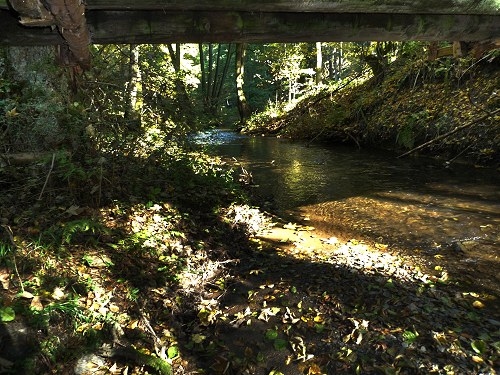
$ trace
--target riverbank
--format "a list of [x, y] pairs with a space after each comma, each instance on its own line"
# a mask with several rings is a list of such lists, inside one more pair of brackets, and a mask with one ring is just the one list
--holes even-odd
[[[419, 374], [477, 373], [494, 374], [497, 368], [500, 319], [494, 298], [488, 291], [474, 292], [449, 275], [445, 265], [425, 272], [417, 261], [382, 242], [368, 241], [361, 237], [346, 239], [314, 230], [306, 221], [289, 222], [266, 214], [248, 204], [238, 180], [251, 190], [239, 169], [198, 151], [160, 149], [145, 158], [107, 155], [99, 191], [87, 188], [90, 183], [54, 189], [69, 182], [57, 167], [45, 200], [37, 201], [39, 186], [30, 183], [6, 185], [1, 202], [0, 278], [2, 290], [0, 309], [0, 372], [22, 374], [72, 373], [83, 374], [269, 374], [396, 373]], [[103, 198], [99, 207], [86, 206], [84, 196], [93, 196], [92, 190]], [[16, 170], [19, 181], [28, 181], [37, 166]]]
[[500, 129], [498, 125], [500, 118], [498, 111], [500, 107], [500, 56], [496, 50], [479, 60], [445, 58], [430, 62], [426, 58], [397, 60], [388, 66], [383, 77], [374, 77], [362, 83], [354, 80], [343, 89], [330, 88], [304, 98], [292, 109], [277, 116], [261, 114], [252, 119], [243, 131], [252, 134], [264, 134], [329, 144], [344, 143], [358, 147], [390, 150], [400, 155], [428, 142], [427, 146], [413, 153], [438, 157], [447, 162], [463, 160], [473, 164], [496, 167], [500, 166]]

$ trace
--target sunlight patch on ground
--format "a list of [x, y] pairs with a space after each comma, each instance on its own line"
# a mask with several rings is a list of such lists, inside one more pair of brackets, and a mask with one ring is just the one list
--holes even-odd
[[444, 280], [448, 277], [446, 271], [441, 269], [438, 276], [431, 276], [423, 273], [418, 266], [413, 263], [411, 259], [407, 259], [395, 253], [391, 254], [386, 244], [378, 243], [371, 245], [365, 242], [354, 239], [343, 241], [334, 236], [326, 237], [316, 234], [312, 227], [289, 223], [282, 226], [267, 229], [257, 234], [256, 238], [265, 243], [278, 247], [289, 256], [301, 259], [311, 259], [317, 262], [326, 262], [350, 268], [366, 274], [374, 275], [381, 275], [387, 279], [392, 278], [403, 282], [423, 282]]

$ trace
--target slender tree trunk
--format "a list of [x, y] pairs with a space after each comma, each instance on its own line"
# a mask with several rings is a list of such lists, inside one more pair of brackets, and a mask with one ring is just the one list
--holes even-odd
[[238, 43], [236, 46], [236, 77], [237, 99], [237, 105], [240, 117], [240, 122], [243, 126], [248, 118], [251, 112], [246, 98], [243, 86], [244, 86], [244, 63], [246, 52], [246, 44], [242, 43]]
[[213, 79], [213, 82], [211, 86], [212, 88], [211, 92], [209, 93], [210, 97], [216, 101], [217, 101], [216, 94], [218, 83], [220, 64], [221, 56], [222, 44], [219, 43], [217, 47], [217, 53], [215, 67], [215, 71]]
[[338, 51], [337, 68], [337, 80], [339, 80], [341, 79], [341, 75], [343, 63], [343, 44], [341, 41], [340, 44]]
[[[193, 119], [193, 110], [192, 106], [186, 87], [185, 83], [183, 79], [180, 74], [181, 72], [181, 44], [177, 43], [175, 46], [175, 51], [172, 44], [167, 44], [168, 49], [169, 53], [175, 73], [175, 77], [174, 80], [177, 97], [179, 104], [182, 106], [183, 110], [186, 114], [186, 121], [190, 126], [194, 124]], [[203, 69], [202, 72], [203, 75]]]
[[232, 44], [227, 44], [227, 50], [224, 44], [218, 44], [215, 52], [214, 45], [209, 45], [208, 52], [208, 58], [204, 57], [208, 51], [204, 50], [200, 44], [200, 61], [208, 60], [208, 64], [201, 64], [201, 86], [204, 103], [204, 108], [206, 113], [214, 116], [218, 114], [218, 112], [224, 87], [234, 51]]
[[212, 92], [213, 70], [213, 44], [209, 42], [208, 59], [208, 75], [207, 80], [206, 93], [205, 100], [207, 108], [210, 110], [212, 106], [210, 93]]
[[224, 67], [221, 80], [220, 80], [218, 88], [215, 94], [215, 95], [219, 101], [222, 94], [222, 91], [225, 80], [226, 79], [229, 68], [233, 53], [232, 47], [233, 45], [232, 44], [228, 44], [227, 54], [226, 59], [224, 66]]
[[199, 43], [199, 51], [200, 59], [201, 79], [201, 88], [203, 97], [204, 97], [206, 90], [206, 74], [205, 59], [203, 47], [202, 43]]
[[132, 43], [129, 47], [129, 63], [128, 80], [126, 92], [126, 107], [124, 113], [125, 119], [132, 120], [136, 120], [140, 119], [140, 111], [138, 107], [139, 85], [140, 80], [139, 57], [139, 50], [138, 45], [132, 45]]
[[173, 45], [169, 43], [167, 45], [173, 66], [175, 71], [178, 72], [180, 71], [180, 67], [181, 49], [181, 44], [179, 43], [176, 44], [176, 48], [174, 51]]
[[323, 60], [321, 42], [316, 42], [316, 59], [315, 80], [316, 86], [320, 86], [322, 83], [322, 79], [323, 69], [322, 64], [323, 66]]

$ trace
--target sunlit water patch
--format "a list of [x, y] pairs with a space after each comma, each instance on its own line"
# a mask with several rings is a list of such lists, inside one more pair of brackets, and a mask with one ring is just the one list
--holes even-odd
[[471, 282], [485, 287], [498, 293], [500, 282], [500, 179], [498, 171], [455, 165], [446, 167], [442, 164], [428, 159], [396, 159], [392, 154], [372, 152], [342, 147], [330, 148], [318, 146], [306, 147], [301, 144], [275, 138], [247, 137], [232, 132], [217, 130], [200, 134], [195, 142], [211, 146], [213, 152], [240, 161], [251, 173], [260, 195], [280, 214], [296, 214], [310, 219], [310, 224], [325, 232], [348, 237], [363, 237], [424, 256], [436, 262], [444, 257], [455, 273], [468, 273]]

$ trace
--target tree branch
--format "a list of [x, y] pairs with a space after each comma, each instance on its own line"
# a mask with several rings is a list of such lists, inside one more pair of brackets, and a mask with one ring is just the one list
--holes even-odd
[[500, 113], [500, 108], [492, 112], [488, 112], [488, 113], [468, 123], [461, 126], [456, 127], [452, 130], [418, 146], [399, 156], [396, 158], [401, 158], [421, 149], [429, 145], [445, 138], [459, 131], [469, 127], [478, 123], [488, 118], [488, 117], [492, 117], [498, 113]]

